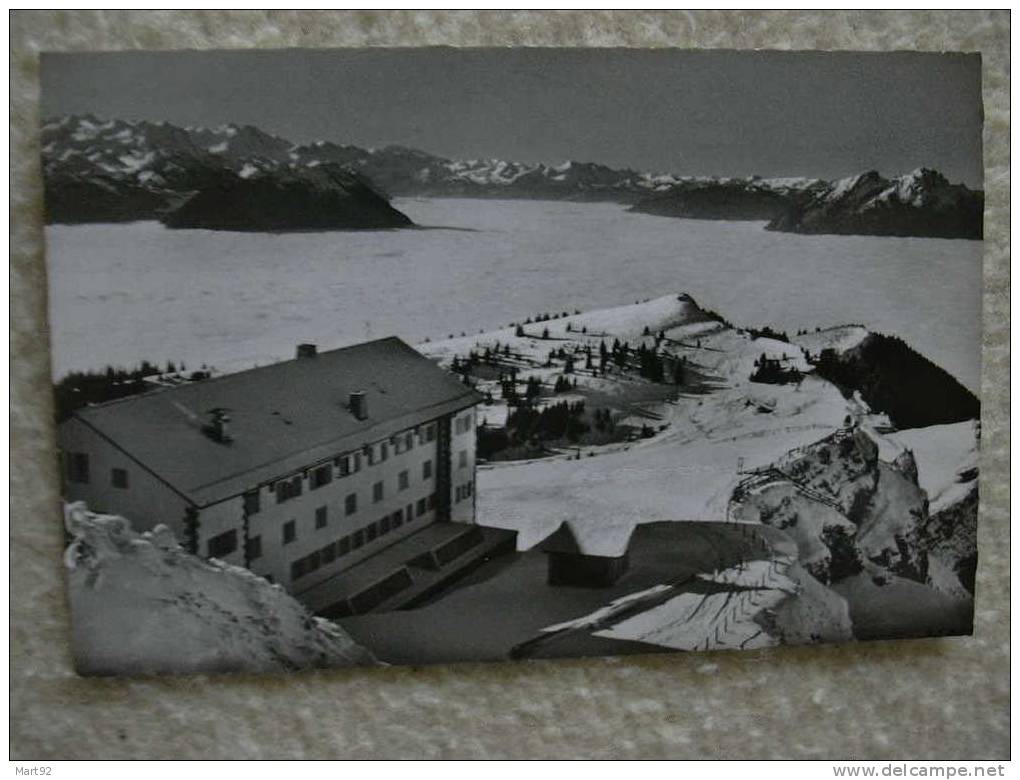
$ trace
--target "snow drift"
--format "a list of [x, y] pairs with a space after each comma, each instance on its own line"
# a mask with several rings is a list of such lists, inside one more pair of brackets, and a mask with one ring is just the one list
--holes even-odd
[[65, 528], [72, 539], [65, 553], [73, 620], [73, 645], [77, 670], [85, 675], [291, 671], [300, 669], [375, 663], [372, 654], [354, 643], [336, 624], [312, 616], [280, 588], [246, 570], [213, 560], [204, 561], [184, 551], [165, 525], [139, 535], [123, 517], [91, 513], [82, 502], [65, 505]]

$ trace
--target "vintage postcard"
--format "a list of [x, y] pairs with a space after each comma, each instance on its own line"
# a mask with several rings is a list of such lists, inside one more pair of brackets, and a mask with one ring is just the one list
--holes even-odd
[[557, 49], [359, 49], [44, 54], [41, 137], [54, 383], [75, 661], [81, 674], [290, 670], [348, 664], [412, 664], [747, 648], [971, 633], [976, 563], [983, 218], [981, 58], [967, 54]]

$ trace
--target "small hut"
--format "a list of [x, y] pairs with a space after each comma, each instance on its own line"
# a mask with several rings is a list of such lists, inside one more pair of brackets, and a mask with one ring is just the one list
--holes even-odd
[[[627, 538], [611, 540], [611, 543], [594, 545], [581, 540], [569, 522], [564, 521], [557, 530], [538, 545], [537, 549], [548, 555], [548, 584], [552, 586], [605, 587], [613, 585], [627, 570], [629, 563], [627, 548], [632, 528], [625, 529]], [[621, 534], [611, 534], [615, 537]]]

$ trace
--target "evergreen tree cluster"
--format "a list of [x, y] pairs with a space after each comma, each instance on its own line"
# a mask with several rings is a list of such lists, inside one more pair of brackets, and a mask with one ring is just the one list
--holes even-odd
[[558, 393], [563, 392], [567, 392], [577, 387], [577, 382], [575, 378], [572, 382], [566, 375], [562, 375], [556, 379], [554, 386], [554, 392]]
[[531, 406], [520, 406], [509, 413], [506, 427], [512, 431], [511, 441], [522, 442], [533, 440], [551, 440], [565, 438], [573, 442], [590, 429], [589, 425], [584, 421], [585, 403], [581, 401], [571, 403], [564, 401], [537, 410]]
[[[187, 370], [183, 361], [178, 365], [170, 360], [163, 369], [144, 359], [136, 368], [130, 369], [108, 366], [103, 371], [78, 371], [70, 373], [54, 385], [54, 392], [57, 422], [67, 419], [76, 410], [91, 404], [101, 403], [145, 392], [152, 387], [144, 378], [164, 374], [181, 374]], [[190, 375], [184, 374], [187, 379], [196, 380], [207, 378], [207, 371], [194, 371]]]
[[610, 431], [615, 427], [615, 423], [613, 422], [610, 410], [607, 408], [597, 408], [594, 413], [594, 422], [596, 430], [601, 432]]
[[773, 330], [770, 326], [766, 326], [760, 329], [752, 328], [747, 328], [746, 331], [750, 334], [752, 338], [766, 338], [789, 343], [790, 339], [785, 331], [781, 331]]
[[763, 353], [754, 363], [755, 368], [749, 377], [751, 381], [755, 382], [773, 384], [786, 384], [799, 382], [802, 378], [802, 373], [794, 367], [788, 367], [783, 363], [787, 358], [785, 353], [781, 359], [769, 358]]

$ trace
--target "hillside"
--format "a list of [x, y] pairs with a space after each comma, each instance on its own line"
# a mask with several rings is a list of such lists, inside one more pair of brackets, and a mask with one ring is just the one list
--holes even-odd
[[681, 181], [656, 194], [646, 196], [631, 207], [631, 211], [656, 215], [692, 219], [771, 221], [785, 214], [797, 200], [811, 197], [812, 193], [825, 188], [825, 181], [810, 179], [785, 179], [765, 180], [756, 178], [742, 179], [694, 179]]
[[[977, 414], [959, 423], [894, 430], [889, 415], [871, 407], [862, 393], [839, 387], [820, 374], [814, 361], [823, 350], [836, 357], [855, 354], [875, 336], [860, 326], [835, 327], [792, 336], [736, 327], [700, 307], [689, 295], [672, 295], [611, 309], [540, 316], [490, 332], [419, 345], [420, 350], [456, 371], [489, 398], [479, 409], [480, 445], [496, 446], [477, 474], [478, 523], [518, 530], [519, 549], [528, 552], [567, 522], [585, 553], [620, 556], [635, 526], [657, 522], [766, 526], [792, 545], [792, 556], [779, 546], [749, 554], [742, 565], [714, 576], [752, 579], [756, 592], [730, 601], [724, 591], [685, 585], [679, 589], [615, 595], [598, 610], [542, 629], [553, 635], [566, 627], [598, 637], [680, 649], [765, 646], [779, 642], [835, 641], [840, 638], [967, 633], [970, 629], [975, 554]], [[567, 404], [575, 429], [531, 427], [520, 433], [521, 404], [546, 413]], [[654, 376], [647, 371], [650, 353], [683, 370]], [[905, 385], [902, 403], [914, 392], [934, 393], [952, 378], [929, 376], [927, 392]], [[753, 380], [764, 361], [783, 367], [774, 381]], [[905, 351], [880, 364], [905, 361]]]
[[65, 526], [71, 540], [65, 554], [73, 619], [73, 641], [76, 669], [86, 675], [290, 671], [298, 669], [375, 663], [370, 653], [358, 646], [337, 625], [311, 616], [283, 590], [246, 570], [213, 560], [205, 561], [186, 553], [164, 526], [143, 534], [135, 533], [124, 518], [91, 513], [79, 502], [65, 507]]
[[279, 169], [245, 175], [226, 174], [220, 182], [200, 190], [163, 214], [162, 221], [169, 227], [245, 231], [336, 230], [398, 228], [412, 226], [411, 220], [393, 207], [360, 177], [341, 167], [331, 164], [303, 170]]
[[851, 391], [858, 391], [874, 411], [888, 414], [893, 424], [901, 428], [913, 428], [952, 423], [979, 418], [981, 405], [977, 397], [944, 370], [913, 350], [900, 339], [872, 332], [851, 348], [843, 351], [823, 348], [814, 367], [819, 375]]

